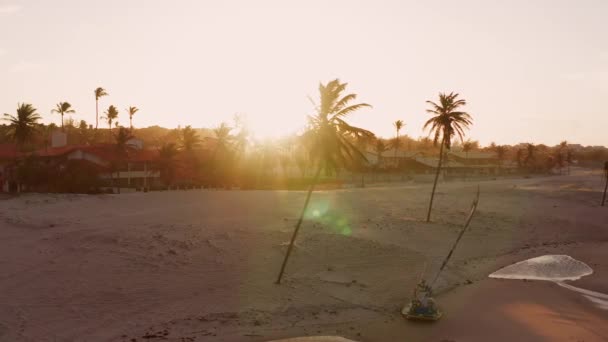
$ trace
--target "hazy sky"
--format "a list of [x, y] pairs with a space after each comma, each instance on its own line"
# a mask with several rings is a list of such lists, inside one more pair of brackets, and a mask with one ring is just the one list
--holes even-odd
[[[110, 0], [0, 0], [0, 113], [14, 111], [18, 102], [32, 102], [47, 121], [60, 122], [49, 112], [58, 101], [70, 101], [78, 112], [73, 118], [94, 123], [95, 104], [92, 89], [102, 85], [111, 95], [102, 99], [100, 109], [114, 104], [122, 111], [132, 104], [142, 109], [135, 117], [135, 126], [160, 125], [168, 127], [190, 124], [196, 127], [212, 127], [231, 119], [235, 113], [246, 113], [252, 127], [260, 134], [278, 134], [299, 128], [313, 108], [307, 96], [317, 97], [317, 84], [337, 77], [350, 83], [350, 89], [375, 108], [354, 114], [351, 121], [384, 136], [393, 135], [392, 122], [400, 118], [406, 122], [405, 133], [418, 138], [423, 123], [428, 117], [425, 101], [444, 91], [456, 91], [469, 101], [467, 108], [476, 121], [469, 135], [485, 144], [529, 141], [555, 144], [564, 139], [590, 145], [608, 144], [608, 37], [608, 0], [447, 1], [225, 0], [206, 1]], [[120, 124], [129, 124], [125, 114], [119, 117]]]

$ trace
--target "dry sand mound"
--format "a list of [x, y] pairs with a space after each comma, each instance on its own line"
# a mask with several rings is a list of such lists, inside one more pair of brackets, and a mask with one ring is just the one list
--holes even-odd
[[490, 278], [507, 279], [520, 279], [543, 280], [560, 282], [567, 280], [577, 280], [584, 276], [592, 274], [593, 270], [586, 264], [571, 257], [566, 255], [545, 255], [516, 263], [501, 269], [489, 275]]

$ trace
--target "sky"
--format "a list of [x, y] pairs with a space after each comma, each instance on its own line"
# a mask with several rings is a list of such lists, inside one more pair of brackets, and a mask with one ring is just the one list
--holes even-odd
[[484, 144], [530, 142], [552, 145], [564, 140], [589, 145], [608, 145], [608, 107], [608, 0], [508, 0], [413, 1], [399, 0], [178, 0], [170, 1], [148, 0], [0, 0], [0, 113], [14, 113], [18, 102], [32, 103], [47, 122], [61, 122], [50, 110], [60, 101], [69, 101], [78, 112], [72, 118], [94, 123], [95, 111], [94, 89], [102, 85], [110, 95], [101, 99], [100, 113], [112, 104], [120, 108], [119, 123], [128, 125], [125, 107], [139, 106], [133, 125], [216, 127], [223, 121], [231, 123], [235, 113], [243, 113], [257, 136], [276, 136], [298, 131], [314, 109], [310, 99], [318, 98], [318, 84], [336, 78], [349, 83], [348, 90], [358, 94], [358, 100], [374, 106], [351, 115], [348, 120], [383, 137], [394, 136], [393, 121], [400, 119], [407, 124], [401, 133], [416, 137], [426, 135], [421, 126], [428, 118], [426, 100], [435, 100], [440, 92], [457, 92], [468, 102], [465, 108], [475, 120], [467, 136]]

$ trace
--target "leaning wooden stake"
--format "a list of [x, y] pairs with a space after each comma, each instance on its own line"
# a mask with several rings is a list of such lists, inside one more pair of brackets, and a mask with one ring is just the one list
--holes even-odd
[[604, 171], [605, 181], [606, 181], [602, 199], [601, 206], [604, 206], [606, 197], [606, 195], [608, 188], [608, 160], [606, 163], [605, 161]]
[[438, 272], [432, 282], [430, 287], [434, 287], [436, 281], [438, 280], [439, 276], [447, 264], [461, 239], [463, 235], [467, 229], [476, 211], [479, 201], [480, 191], [478, 186], [476, 197], [473, 202], [471, 208], [470, 212], [464, 225], [459, 235], [453, 245], [447, 256], [444, 260]]
[[275, 284], [280, 284], [283, 275], [289, 258], [293, 248], [295, 241], [303, 220], [305, 214], [313, 191], [316, 184], [319, 178], [322, 169], [323, 168], [319, 167], [311, 185], [310, 185], [304, 205], [300, 216], [293, 233], [284, 259], [277, 279]]

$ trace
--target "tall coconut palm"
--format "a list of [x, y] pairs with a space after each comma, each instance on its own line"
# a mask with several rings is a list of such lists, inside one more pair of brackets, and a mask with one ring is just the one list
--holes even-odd
[[[118, 160], [115, 166], [117, 173], [124, 164], [128, 162], [129, 156], [135, 148], [128, 142], [135, 137], [132, 134], [131, 130], [124, 127], [119, 127], [117, 132], [114, 137], [115, 139], [115, 147], [118, 158]], [[118, 187], [118, 193], [120, 193], [120, 184]]]
[[66, 102], [61, 102], [56, 105], [56, 108], [51, 111], [52, 113], [56, 113], [61, 115], [61, 126], [62, 132], [64, 129], [64, 115], [67, 114], [71, 114], [75, 113], [75, 111], [72, 107], [70, 103]]
[[160, 177], [166, 185], [164, 186], [170, 187], [173, 181], [175, 175], [176, 163], [177, 163], [176, 158], [179, 152], [177, 147], [175, 143], [163, 143], [159, 150], [159, 161]]
[[7, 133], [9, 138], [13, 141], [21, 148], [34, 137], [37, 129], [38, 122], [41, 118], [36, 112], [37, 110], [30, 104], [23, 103], [18, 105], [15, 116], [5, 113], [3, 120], [8, 122], [8, 129]]
[[449, 150], [451, 147], [452, 138], [458, 136], [463, 143], [464, 139], [464, 130], [468, 128], [472, 123], [472, 118], [468, 113], [458, 110], [466, 104], [466, 100], [462, 99], [458, 99], [459, 94], [453, 92], [449, 94], [439, 93], [439, 104], [432, 101], [426, 101], [432, 107], [426, 112], [434, 116], [426, 122], [423, 128], [430, 130], [430, 135], [434, 136], [433, 142], [435, 145], [440, 141], [440, 146], [439, 157], [428, 209], [426, 221], [429, 222], [430, 220], [434, 196], [443, 160], [444, 148]]
[[561, 175], [563, 170], [565, 160], [564, 159], [564, 154], [563, 154], [561, 149], [557, 148], [559, 149], [557, 149], [553, 151], [553, 155], [549, 157], [554, 164], [553, 166], [557, 166], [559, 170], [559, 174]]
[[387, 151], [387, 148], [385, 143], [380, 139], [378, 139], [374, 147], [377, 155], [378, 160], [377, 164], [380, 165], [382, 160], [382, 156], [385, 151]]
[[515, 160], [517, 164], [518, 168], [520, 168], [521, 169], [523, 165], [523, 160], [524, 150], [520, 148], [518, 148], [515, 155]]
[[119, 112], [115, 106], [111, 105], [105, 113], [104, 112], [105, 116], [103, 117], [106, 121], [108, 123], [110, 132], [112, 132], [112, 124], [118, 117]]
[[98, 109], [99, 99], [102, 97], [109, 95], [105, 89], [101, 87], [99, 87], [94, 90], [94, 91], [96, 102], [96, 123], [95, 128], [97, 131], [99, 120], [99, 111]]
[[315, 185], [323, 170], [334, 170], [339, 167], [360, 160], [365, 160], [363, 153], [352, 143], [352, 139], [365, 136], [372, 137], [373, 133], [361, 128], [355, 127], [349, 124], [345, 120], [347, 116], [370, 105], [364, 103], [350, 104], [357, 98], [356, 94], [343, 94], [348, 84], [335, 79], [325, 84], [320, 83], [319, 88], [320, 103], [316, 107], [316, 113], [309, 116], [309, 126], [303, 136], [309, 150], [311, 160], [316, 171], [312, 182], [308, 190], [302, 211], [296, 225], [276, 282], [280, 283], [296, 238], [308, 206]]
[[397, 156], [397, 151], [400, 146], [399, 134], [404, 125], [404, 123], [402, 120], [398, 120], [394, 122], [393, 125], [396, 130], [396, 138], [394, 143], [393, 146], [395, 150], [394, 152], [394, 156], [396, 164], [398, 167]]
[[127, 108], [127, 112], [129, 116], [129, 121], [131, 131], [133, 129], [132, 120], [133, 115], [139, 111], [139, 109], [138, 108], [134, 106], [129, 106], [131, 107]]
[[[568, 145], [568, 141], [564, 140], [565, 141], [560, 142], [559, 147], [560, 153], [563, 153], [563, 161], [567, 164], [568, 168], [568, 175], [570, 172], [569, 173], [570, 166], [570, 161], [568, 157], [568, 156], [570, 153], [570, 151]], [[560, 170], [560, 175], [561, 173], [561, 168]]]
[[502, 161], [503, 161], [506, 154], [507, 148], [503, 145], [497, 145], [494, 149], [495, 152], [498, 160], [499, 165], [499, 169], [503, 168], [502, 167]]
[[222, 122], [218, 127], [213, 130], [216, 137], [216, 150], [225, 150], [229, 148], [231, 144], [232, 140], [231, 132], [232, 128], [227, 125], [226, 123]]
[[190, 152], [200, 145], [201, 141], [200, 137], [199, 137], [197, 132], [189, 125], [179, 131], [179, 143], [181, 148], [185, 151]]
[[527, 143], [526, 146], [526, 155], [523, 162], [525, 167], [529, 168], [530, 166], [529, 164], [530, 162], [535, 160], [536, 158], [535, 154], [537, 147], [532, 143]]

